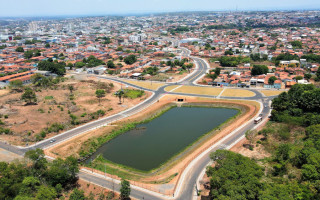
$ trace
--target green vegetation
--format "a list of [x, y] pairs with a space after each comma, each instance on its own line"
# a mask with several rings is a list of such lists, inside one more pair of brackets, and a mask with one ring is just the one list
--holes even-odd
[[18, 92], [22, 92], [23, 90], [22, 91], [23, 87], [23, 82], [20, 80], [12, 80], [14, 81], [10, 81], [9, 86], [9, 88], [13, 91]]
[[24, 90], [26, 91], [22, 94], [21, 99], [25, 101], [27, 104], [28, 105], [33, 105], [37, 103], [37, 98], [35, 92], [29, 87], [28, 87]]
[[24, 52], [24, 48], [22, 47], [17, 47], [15, 51], [18, 52]]
[[159, 69], [156, 67], [149, 67], [145, 69], [144, 70], [142, 74], [145, 75], [145, 74], [156, 75]]
[[40, 56], [41, 55], [40, 50], [36, 49], [32, 50], [29, 50], [24, 52], [24, 57], [27, 59], [31, 59], [29, 58]]
[[250, 58], [249, 57], [245, 57], [239, 56], [237, 57], [223, 56], [219, 58], [218, 57], [218, 61], [219, 61], [221, 66], [226, 67], [235, 67], [240, 64], [243, 63], [248, 63], [250, 62]]
[[126, 98], [135, 99], [143, 96], [145, 93], [143, 90], [125, 89], [124, 90], [124, 97]]
[[105, 90], [101, 89], [97, 89], [95, 93], [97, 98], [99, 99], [99, 104], [100, 106], [101, 99], [103, 96], [104, 98], [106, 94]]
[[30, 161], [28, 163], [22, 162], [17, 162], [9, 164], [4, 162], [0, 162], [0, 172], [1, 176], [0, 187], [0, 199], [32, 199], [41, 200], [46, 199], [51, 200], [59, 198], [63, 192], [74, 188], [77, 181], [77, 174], [79, 171], [79, 167], [76, 159], [72, 157], [69, 157], [64, 160], [59, 158], [51, 162], [47, 161], [44, 156], [43, 150], [39, 149], [28, 151], [24, 157]]
[[253, 161], [248, 158], [238, 154], [228, 151], [222, 150], [218, 150], [209, 156], [215, 162], [215, 166], [207, 168], [207, 173], [208, 177], [211, 177], [210, 184], [211, 188], [210, 193], [210, 197], [214, 199], [257, 199], [259, 191], [262, 185], [259, 180], [262, 176], [263, 172], [262, 168]]
[[137, 57], [134, 55], [130, 55], [124, 58], [124, 62], [129, 65], [130, 65], [134, 64], [137, 60]]
[[273, 99], [272, 104], [273, 109], [272, 114], [272, 120], [279, 122], [283, 122], [296, 125], [303, 126], [308, 126], [318, 124], [320, 123], [320, 89], [315, 87], [314, 85], [306, 85], [296, 84], [287, 92], [281, 93], [277, 98]]
[[302, 49], [302, 42], [300, 41], [291, 41], [290, 43], [294, 49], [295, 48]]
[[214, 199], [320, 199], [320, 194], [319, 190], [320, 170], [319, 165], [320, 156], [319, 152], [320, 148], [319, 142], [320, 134], [319, 100], [320, 90], [312, 85], [301, 85], [297, 84], [292, 87], [289, 92], [285, 92], [273, 100], [272, 105], [273, 109], [272, 114], [272, 120], [277, 122], [269, 122], [265, 128], [258, 132], [256, 146], [263, 145], [264, 149], [272, 156], [259, 160], [252, 160], [241, 155], [232, 152], [219, 150], [211, 155], [211, 159], [215, 161], [215, 166], [208, 169], [207, 173], [210, 178], [210, 197]]
[[284, 53], [286, 54], [281, 54], [276, 57], [273, 57], [272, 59], [276, 66], [277, 66], [280, 64], [280, 60], [281, 61], [285, 60], [283, 61], [297, 60], [299, 61], [300, 60], [299, 56], [295, 54], [293, 55], [292, 55], [288, 53]]
[[268, 55], [265, 54], [261, 56], [260, 53], [255, 53], [257, 54], [251, 54], [250, 56], [251, 60], [256, 62], [260, 62], [268, 60]]
[[209, 73], [208, 75], [207, 73], [207, 77], [211, 78], [213, 82], [220, 74], [221, 70], [221, 68], [215, 68], [215, 69], [210, 71], [210, 72], [214, 72], [214, 74]]
[[[92, 55], [90, 56], [86, 59], [85, 57], [82, 62], [83, 63], [84, 63], [86, 67], [90, 68], [95, 67], [101, 65], [106, 65], [106, 63], [105, 63], [101, 60]], [[76, 67], [80, 68], [79, 67], [81, 66], [78, 66], [83, 64], [79, 63], [77, 67], [77, 63], [76, 62]]]
[[56, 62], [58, 61], [52, 62], [48, 60], [49, 61], [40, 61], [37, 66], [39, 70], [50, 71], [48, 72], [54, 73], [60, 76], [63, 76], [66, 72], [66, 68], [65, 70], [66, 64], [65, 62]]
[[31, 82], [32, 82], [34, 87], [41, 88], [45, 88], [45, 89], [49, 87], [53, 86], [61, 82], [64, 82], [65, 78], [61, 77], [54, 78], [50, 77], [46, 77], [40, 74], [34, 74], [31, 78]]
[[55, 98], [52, 96], [45, 96], [45, 100], [51, 100]]
[[122, 179], [121, 181], [120, 196], [121, 199], [128, 199], [130, 195], [131, 191], [130, 184], [127, 180]]
[[320, 63], [320, 55], [312, 54], [305, 54], [307, 55], [302, 55], [301, 57], [302, 59], [306, 59], [308, 63], [309, 62], [316, 63]]
[[274, 83], [277, 79], [275, 76], [273, 76], [268, 79], [268, 83], [269, 85], [273, 85]]
[[269, 70], [267, 66], [265, 65], [253, 65], [253, 67], [251, 71], [251, 75], [254, 76], [263, 74], [267, 74]]

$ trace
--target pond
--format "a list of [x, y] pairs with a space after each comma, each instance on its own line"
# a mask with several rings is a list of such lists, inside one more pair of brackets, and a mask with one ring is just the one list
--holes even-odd
[[107, 160], [133, 168], [144, 171], [148, 171], [158, 167], [183, 150], [189, 145], [196, 141], [200, 137], [209, 132], [223, 123], [230, 118], [234, 116], [239, 112], [237, 109], [204, 107], [174, 107], [158, 117], [147, 123], [138, 125], [135, 129], [122, 134], [106, 143], [99, 148], [97, 152], [92, 155], [93, 158], [100, 154]]

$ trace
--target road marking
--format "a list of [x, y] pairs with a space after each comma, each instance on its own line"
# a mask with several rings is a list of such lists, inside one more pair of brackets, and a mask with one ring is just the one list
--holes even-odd
[[173, 90], [168, 91], [171, 92], [172, 92], [178, 89], [184, 85], [181, 85], [177, 87], [172, 89]]
[[221, 94], [225, 91], [226, 88], [224, 87], [222, 91], [221, 91], [217, 97], [218, 98], [220, 98]]

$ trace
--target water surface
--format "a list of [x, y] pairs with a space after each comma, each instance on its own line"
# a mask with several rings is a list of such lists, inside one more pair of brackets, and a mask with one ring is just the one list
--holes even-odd
[[159, 117], [147, 123], [138, 125], [136, 129], [124, 133], [104, 144], [98, 150], [93, 156], [94, 157], [100, 154], [107, 160], [141, 170], [146, 171], [156, 168], [167, 161], [173, 156], [181, 151], [200, 137], [221, 124], [238, 113], [237, 109], [221, 108], [195, 107], [174, 107]]

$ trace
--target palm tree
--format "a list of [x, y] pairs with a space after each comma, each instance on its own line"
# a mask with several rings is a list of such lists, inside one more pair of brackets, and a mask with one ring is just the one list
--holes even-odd
[[119, 104], [121, 104], [121, 97], [125, 98], [124, 97], [124, 91], [122, 89], [118, 91], [114, 94], [119, 98]]

